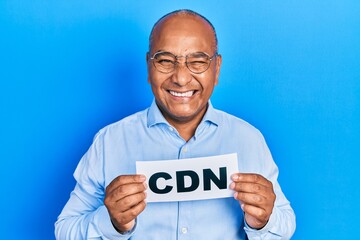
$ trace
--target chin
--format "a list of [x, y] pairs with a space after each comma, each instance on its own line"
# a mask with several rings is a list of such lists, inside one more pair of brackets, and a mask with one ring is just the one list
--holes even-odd
[[189, 113], [189, 112], [184, 113], [185, 112], [181, 113], [173, 113], [171, 114], [172, 118], [180, 122], [187, 122], [192, 120], [196, 118], [199, 114], [200, 113], [193, 112]]

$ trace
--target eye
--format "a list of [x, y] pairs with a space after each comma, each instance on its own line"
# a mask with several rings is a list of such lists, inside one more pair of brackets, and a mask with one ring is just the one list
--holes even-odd
[[194, 66], [200, 66], [207, 65], [209, 61], [209, 57], [204, 53], [200, 53], [202, 52], [198, 53], [195, 53], [189, 56], [188, 55], [187, 62], [188, 64]]
[[202, 68], [207, 67], [208, 63], [209, 62], [207, 58], [201, 57], [190, 57], [192, 58], [188, 58], [188, 60], [187, 65], [193, 69], [196, 70], [200, 70]]
[[207, 64], [207, 61], [203, 59], [192, 59], [192, 60], [188, 62], [188, 64], [195, 65], [202, 65]]
[[170, 60], [171, 59], [167, 59], [163, 58], [165, 59], [160, 58], [156, 60], [158, 61], [157, 62], [160, 64], [164, 64], [165, 65], [170, 64], [174, 64], [174, 61]]
[[170, 66], [175, 64], [176, 59], [172, 54], [168, 53], [160, 53], [155, 56], [155, 59], [158, 65], [159, 64], [165, 66]]

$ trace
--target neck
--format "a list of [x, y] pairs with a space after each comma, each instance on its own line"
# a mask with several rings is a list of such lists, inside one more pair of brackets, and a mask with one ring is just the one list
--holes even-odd
[[168, 120], [169, 123], [177, 130], [179, 134], [186, 142], [190, 140], [194, 135], [197, 128], [201, 120], [201, 117], [199, 120], [195, 121], [194, 120], [187, 122], [180, 122]]
[[199, 112], [193, 116], [191, 117], [184, 118], [173, 116], [168, 114], [164, 111], [160, 109], [162, 113], [165, 118], [169, 123], [171, 125], [177, 130], [179, 134], [186, 142], [190, 140], [194, 135], [197, 128], [206, 112], [208, 106], [206, 106]]

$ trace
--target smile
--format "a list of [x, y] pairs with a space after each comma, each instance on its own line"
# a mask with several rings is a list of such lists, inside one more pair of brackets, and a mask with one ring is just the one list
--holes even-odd
[[180, 93], [180, 92], [171, 91], [170, 89], [169, 93], [174, 96], [179, 97], [191, 97], [194, 93], [195, 91], [194, 90]]

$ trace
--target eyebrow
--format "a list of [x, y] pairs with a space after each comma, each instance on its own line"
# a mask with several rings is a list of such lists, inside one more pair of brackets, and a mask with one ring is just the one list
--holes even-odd
[[192, 55], [196, 57], [201, 57], [205, 56], [210, 57], [208, 53], [204, 52], [193, 52], [195, 53], [191, 53], [187, 55]]
[[153, 53], [155, 54], [161, 52], [167, 53], [171, 53], [171, 52], [161, 49], [158, 50]]
[[199, 56], [203, 56], [205, 55], [209, 57], [211, 56], [206, 52], [198, 51], [192, 52], [184, 56], [182, 55], [177, 55], [171, 52], [164, 50], [161, 49], [157, 51], [152, 55], [158, 54], [156, 53], [170, 54], [175, 56], [176, 57], [185, 57], [190, 55]]
[[153, 54], [162, 53], [168, 53], [173, 55], [176, 56], [176, 55], [168, 51], [163, 50], [159, 50], [157, 51]]

